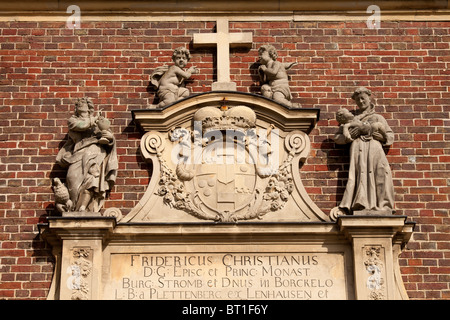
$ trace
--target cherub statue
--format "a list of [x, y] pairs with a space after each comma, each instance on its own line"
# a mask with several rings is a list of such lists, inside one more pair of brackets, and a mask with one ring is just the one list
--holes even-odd
[[292, 101], [292, 96], [289, 87], [287, 72], [285, 72], [297, 64], [296, 62], [288, 63], [282, 63], [276, 60], [278, 56], [275, 47], [271, 45], [263, 45], [258, 49], [259, 56], [259, 60], [261, 64], [259, 68], [260, 77], [262, 85], [261, 90], [262, 95], [275, 101], [284, 104], [288, 106], [292, 106], [291, 99]]
[[199, 73], [198, 69], [194, 66], [190, 67], [186, 72], [184, 69], [191, 57], [189, 50], [183, 47], [178, 47], [173, 51], [172, 59], [175, 65], [168, 66], [157, 67], [151, 76], [151, 82], [157, 89], [157, 94], [160, 100], [158, 107], [163, 107], [181, 99], [189, 96], [189, 90], [184, 87], [184, 80], [190, 78], [192, 74], [196, 74]]

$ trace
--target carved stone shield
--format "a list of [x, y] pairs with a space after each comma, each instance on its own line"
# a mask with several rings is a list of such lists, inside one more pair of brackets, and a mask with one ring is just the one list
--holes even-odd
[[248, 205], [252, 199], [256, 184], [256, 174], [255, 165], [248, 161], [249, 157], [248, 152], [236, 144], [224, 146], [221, 140], [204, 149], [202, 155], [203, 163], [195, 165], [195, 171], [194, 182], [195, 188], [198, 192], [198, 196], [204, 205], [215, 212], [222, 212], [227, 211], [231, 213], [236, 212]]

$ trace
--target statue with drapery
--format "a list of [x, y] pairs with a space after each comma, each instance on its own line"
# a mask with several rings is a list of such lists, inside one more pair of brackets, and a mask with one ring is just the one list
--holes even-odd
[[394, 134], [384, 117], [375, 112], [375, 106], [371, 101], [371, 90], [362, 87], [353, 92], [352, 99], [357, 103], [358, 109], [352, 113], [345, 109], [337, 111], [337, 119], [340, 124], [339, 130], [334, 137], [335, 144], [350, 144], [350, 163], [348, 179], [343, 197], [339, 205], [331, 210], [330, 215], [334, 220], [338, 216], [347, 214], [358, 215], [389, 215], [394, 213], [394, 189], [391, 170], [382, 146], [391, 146], [394, 140]]
[[57, 155], [57, 162], [62, 168], [67, 168], [66, 186], [57, 178], [53, 179], [53, 186], [57, 211], [61, 212], [74, 211], [82, 211], [99, 212], [103, 205], [108, 193], [114, 185], [117, 176], [118, 164], [116, 149], [116, 141], [109, 127], [111, 123], [99, 112], [95, 115], [94, 106], [90, 98], [79, 98], [75, 104], [75, 114], [68, 119], [68, 140]]

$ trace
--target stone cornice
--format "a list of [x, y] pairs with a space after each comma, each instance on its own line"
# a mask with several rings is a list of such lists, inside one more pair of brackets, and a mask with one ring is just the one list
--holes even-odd
[[[190, 1], [190, 5], [172, 6], [172, 2], [159, 4], [154, 1], [123, 1], [128, 5], [120, 6], [113, 1], [111, 6], [105, 1], [94, 1], [85, 6], [85, 1], [79, 1], [81, 22], [98, 21], [188, 21], [213, 21], [220, 17], [225, 17], [230, 21], [342, 21], [346, 22], [355, 21], [365, 21], [372, 14], [367, 12], [367, 6], [361, 5], [364, 1], [357, 2], [357, 6], [350, 7], [347, 0], [339, 1], [322, 1], [305, 5], [305, 1], [299, 0], [290, 7], [280, 7], [276, 8], [254, 5], [253, 1], [235, 1], [236, 5], [220, 6], [222, 0], [209, 7], [203, 6], [194, 6], [198, 1]], [[380, 5], [380, 15], [381, 21], [450, 21], [450, 9], [448, 0], [442, 1], [373, 1]], [[67, 1], [39, 1], [9, 2], [4, 0], [0, 0], [0, 21], [43, 21], [47, 22], [58, 21], [65, 22], [72, 12], [66, 12], [69, 5]], [[393, 2], [398, 5], [389, 5]], [[322, 4], [328, 2], [329, 6]], [[412, 4], [408, 8], [407, 4]]]
[[201, 0], [192, 0], [188, 1], [174, 0], [167, 0], [163, 1], [155, 0], [149, 0], [145, 1], [133, 0], [128, 1], [120, 0], [79, 0], [75, 1], [59, 0], [50, 0], [40, 1], [26, 0], [18, 1], [0, 0], [0, 4], [1, 12], [21, 11], [24, 12], [34, 12], [65, 11], [68, 6], [75, 4], [79, 6], [83, 12], [99, 11], [108, 12], [127, 12], [131, 11], [138, 12], [168, 11], [172, 12], [177, 11], [197, 12], [206, 11], [223, 11], [227, 12], [248, 11], [337, 11], [364, 10], [371, 5], [377, 5], [383, 10], [441, 10], [450, 8], [449, 0], [392, 0], [376, 1], [328, 0], [320, 1], [298, 0], [217, 0], [213, 1]]
[[143, 131], [147, 132], [153, 130], [167, 132], [173, 128], [181, 125], [189, 119], [191, 119], [194, 113], [200, 108], [206, 106], [225, 104], [229, 106], [244, 105], [251, 107], [254, 109], [259, 119], [275, 124], [280, 128], [287, 131], [297, 130], [301, 130], [308, 133], [314, 128], [319, 118], [320, 109], [306, 108], [290, 108], [279, 104], [271, 100], [259, 95], [249, 93], [222, 91], [216, 91], [193, 95], [185, 99], [179, 101], [162, 109], [149, 109], [133, 110], [133, 119]]

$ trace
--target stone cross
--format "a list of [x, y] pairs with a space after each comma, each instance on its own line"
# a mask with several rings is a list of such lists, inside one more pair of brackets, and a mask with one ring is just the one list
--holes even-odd
[[229, 20], [226, 18], [218, 18], [216, 26], [217, 33], [202, 33], [194, 34], [193, 43], [195, 47], [202, 47], [217, 46], [217, 82], [213, 82], [212, 89], [213, 91], [224, 90], [236, 91], [236, 83], [231, 82], [230, 73], [230, 48], [241, 46], [251, 48], [252, 42], [252, 33], [229, 33]]

